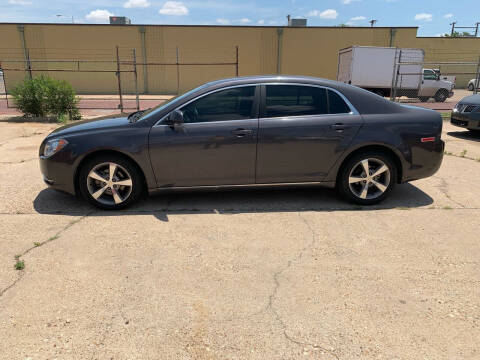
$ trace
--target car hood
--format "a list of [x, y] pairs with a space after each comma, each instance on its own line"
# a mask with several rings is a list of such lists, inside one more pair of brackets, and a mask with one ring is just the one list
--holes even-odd
[[77, 133], [83, 133], [92, 131], [112, 129], [115, 128], [125, 127], [131, 124], [127, 117], [119, 116], [120, 117], [115, 117], [99, 118], [87, 120], [79, 121], [66, 125], [56, 129], [51, 133], [50, 133], [49, 137], [54, 137], [74, 134]]
[[461, 99], [459, 103], [462, 104], [480, 105], [480, 94], [474, 94]]

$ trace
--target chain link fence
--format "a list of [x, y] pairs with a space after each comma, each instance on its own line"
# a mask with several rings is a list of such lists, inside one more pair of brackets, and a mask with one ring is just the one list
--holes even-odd
[[424, 61], [423, 51], [418, 49], [398, 49], [394, 69], [390, 94], [390, 99], [397, 102], [416, 103], [422, 102], [427, 103], [443, 103], [458, 102], [459, 98], [472, 93], [477, 93], [479, 89], [480, 75], [480, 60], [471, 62], [439, 61], [434, 62]]
[[[13, 50], [9, 53], [2, 52], [8, 58], [0, 59], [0, 95], [7, 108], [16, 108], [8, 92], [14, 85], [26, 78], [43, 75], [68, 81], [73, 87], [79, 96], [79, 109], [119, 109], [120, 111], [141, 109], [144, 98], [152, 99], [152, 94], [163, 95], [176, 95], [202, 83], [223, 77], [239, 76], [239, 46], [233, 48], [208, 50], [204, 49], [162, 49], [154, 52], [139, 54], [137, 49], [115, 47], [111, 50], [79, 49], [62, 53], [62, 49], [27, 49], [24, 54], [19, 50]], [[155, 96], [156, 101], [165, 99], [160, 96]], [[193, 72], [202, 76], [189, 76]]]

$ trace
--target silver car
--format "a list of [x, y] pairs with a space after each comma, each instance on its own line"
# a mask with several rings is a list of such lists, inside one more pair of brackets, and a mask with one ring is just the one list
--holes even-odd
[[[469, 82], [467, 87], [469, 91], [474, 91], [475, 87], [475, 82], [478, 80], [476, 79], [471, 79]], [[480, 88], [480, 78], [477, 84], [477, 90], [479, 90]]]

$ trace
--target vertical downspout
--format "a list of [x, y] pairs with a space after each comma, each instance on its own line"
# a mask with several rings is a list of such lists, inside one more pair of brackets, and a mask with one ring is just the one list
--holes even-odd
[[138, 28], [140, 33], [141, 39], [142, 58], [143, 66], [143, 73], [144, 87], [143, 85], [144, 90], [144, 94], [146, 94], [149, 92], [148, 85], [148, 74], [147, 61], [146, 46], [146, 42], [145, 38], [146, 28], [142, 26]]
[[25, 29], [23, 24], [20, 24], [16, 26], [20, 34], [21, 42], [23, 51], [24, 59], [25, 72], [29, 74], [30, 80], [31, 78], [31, 72], [29, 72], [27, 71], [29, 67], [29, 58], [27, 49], [26, 45], [25, 34]]
[[281, 74], [282, 70], [281, 62], [282, 56], [283, 32], [283, 28], [277, 28], [278, 41], [277, 44], [277, 74]]
[[394, 47], [394, 41], [397, 29], [395, 28], [391, 28], [390, 31], [390, 43], [389, 47]]

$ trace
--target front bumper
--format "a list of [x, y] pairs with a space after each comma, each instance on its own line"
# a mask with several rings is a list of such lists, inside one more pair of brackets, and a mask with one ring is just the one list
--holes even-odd
[[463, 114], [465, 113], [452, 112], [450, 123], [455, 126], [473, 130], [480, 130], [480, 113], [471, 113]]
[[61, 156], [59, 160], [57, 155], [61, 154], [61, 152], [58, 154], [54, 154], [51, 158], [39, 157], [39, 164], [44, 183], [53, 189], [75, 195], [75, 188], [73, 180], [72, 166], [61, 161]]

